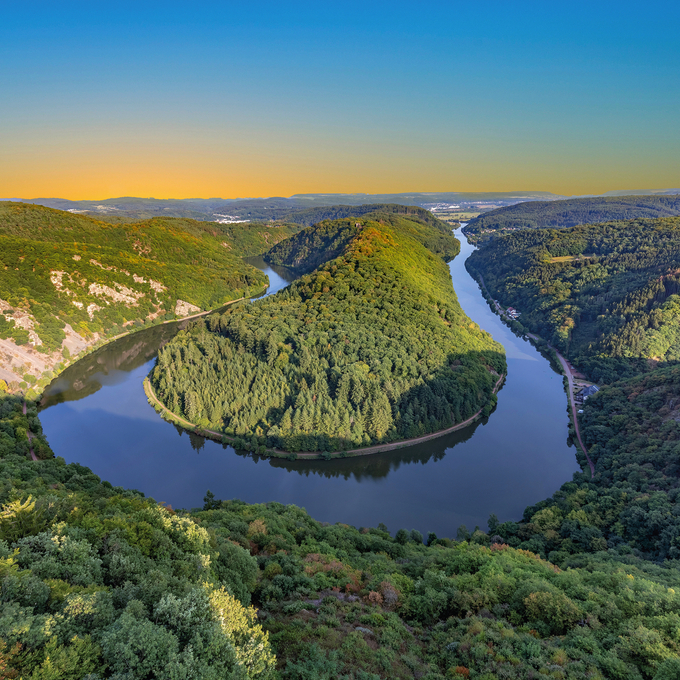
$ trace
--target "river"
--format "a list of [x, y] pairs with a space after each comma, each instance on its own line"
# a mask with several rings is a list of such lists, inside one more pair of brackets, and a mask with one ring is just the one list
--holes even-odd
[[[574, 449], [567, 446], [567, 402], [561, 378], [529, 343], [515, 336], [488, 307], [477, 285], [464, 268], [464, 261], [474, 249], [458, 229], [462, 253], [449, 265], [459, 302], [467, 314], [507, 349], [508, 377], [498, 396], [498, 405], [490, 417], [456, 433], [402, 450], [355, 458], [307, 462], [260, 458], [188, 433], [160, 419], [146, 399], [141, 383], [153, 365], [157, 349], [170, 339], [184, 323], [152, 327], [109, 344], [66, 369], [46, 390], [41, 407], [42, 426], [55, 454], [88, 467], [114, 485], [135, 488], [178, 509], [199, 507], [208, 488], [220, 499], [238, 498], [249, 503], [273, 501], [304, 507], [317, 520], [371, 527], [384, 522], [392, 533], [402, 527], [454, 538], [459, 525], [486, 527], [488, 516], [494, 512], [502, 521], [520, 519], [525, 507], [551, 495], [578, 470]], [[270, 276], [269, 295], [287, 285], [285, 273], [267, 266], [261, 259], [248, 260]]]

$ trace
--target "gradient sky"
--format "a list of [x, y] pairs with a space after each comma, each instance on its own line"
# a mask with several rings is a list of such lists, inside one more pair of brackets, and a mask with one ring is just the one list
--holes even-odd
[[680, 2], [523, 2], [483, 0], [436, 2], [174, 2], [4, 2], [0, 27], [0, 196], [92, 199], [128, 195], [162, 198], [265, 196], [318, 192], [482, 191], [544, 190], [569, 195], [624, 189], [680, 187]]

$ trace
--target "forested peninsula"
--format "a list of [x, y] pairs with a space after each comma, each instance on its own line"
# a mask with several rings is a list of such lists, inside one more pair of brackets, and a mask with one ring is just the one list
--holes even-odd
[[382, 211], [355, 218], [323, 222], [305, 230], [268, 252], [269, 261], [310, 272], [278, 294], [253, 304], [240, 304], [196, 322], [162, 349], [150, 378], [157, 397], [173, 412], [191, 423], [262, 446], [286, 450], [332, 452], [406, 439], [448, 428], [481, 412], [488, 415], [495, 403], [494, 387], [505, 370], [504, 350], [464, 315], [456, 299], [445, 259], [454, 256], [459, 247], [448, 226], [432, 218], [420, 219], [415, 208], [408, 215]]

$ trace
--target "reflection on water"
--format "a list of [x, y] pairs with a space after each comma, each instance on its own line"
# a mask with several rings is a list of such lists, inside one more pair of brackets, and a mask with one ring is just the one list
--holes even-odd
[[[436, 448], [429, 442], [407, 447], [386, 453], [344, 458], [336, 458], [330, 461], [310, 460], [301, 459], [294, 461], [278, 458], [271, 458], [257, 454], [243, 451], [236, 451], [228, 445], [222, 445], [225, 450], [233, 451], [236, 455], [250, 459], [256, 463], [265, 462], [275, 468], [282, 468], [306, 477], [315, 475], [329, 479], [341, 477], [346, 480], [352, 478], [358, 481], [387, 477], [390, 472], [398, 470], [401, 466], [416, 463], [424, 464], [440, 460], [445, 456], [448, 449], [471, 438], [477, 427], [487, 422], [485, 418], [460, 431], [441, 437]], [[192, 433], [187, 433], [176, 427], [180, 433], [189, 434], [192, 448], [197, 451], [202, 450], [206, 444], [214, 444], [211, 440]]]
[[[208, 488], [219, 498], [240, 498], [247, 502], [279, 501], [305, 507], [315, 519], [372, 527], [383, 521], [392, 531], [401, 527], [452, 536], [460, 524], [484, 526], [492, 511], [502, 520], [521, 518], [524, 507], [550, 495], [578, 469], [573, 451], [568, 448], [566, 402], [561, 379], [531, 345], [514, 336], [491, 311], [463, 265], [472, 248], [462, 236], [462, 252], [450, 265], [456, 292], [464, 311], [507, 349], [509, 373], [492, 416], [461, 431], [415, 446], [381, 454], [328, 461], [291, 461], [246, 454], [182, 430], [161, 420], [146, 400], [141, 383], [153, 365], [156, 350], [176, 332], [176, 324], [151, 328], [108, 345], [67, 369], [46, 391], [41, 418], [44, 430], [56, 454], [85, 465], [115, 485], [136, 488], [175, 507], [199, 507]], [[284, 286], [290, 277], [286, 272], [249, 259], [270, 275], [269, 295]]]
[[67, 368], [47, 389], [40, 404], [41, 408], [46, 408], [62, 402], [78, 400], [90, 396], [106, 385], [112, 385], [125, 380], [128, 373], [148, 362], [155, 357], [158, 349], [162, 347], [190, 322], [181, 321], [157, 326], [137, 332], [113, 342], [86, 356]]

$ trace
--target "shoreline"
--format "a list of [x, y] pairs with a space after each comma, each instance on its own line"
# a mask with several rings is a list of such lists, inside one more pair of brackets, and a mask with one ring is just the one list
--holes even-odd
[[[526, 337], [534, 341], [532, 345], [546, 358], [552, 363], [552, 357], [544, 353], [536, 343], [545, 342], [546, 346], [554, 353], [562, 370], [562, 374], [567, 380], [566, 390], [568, 403], [568, 410], [570, 417], [570, 422], [573, 426], [576, 436], [575, 445], [583, 452], [591, 474], [591, 480], [595, 475], [595, 466], [582, 439], [578, 421], [576, 405], [574, 401], [573, 388], [574, 375], [569, 367], [568, 361], [563, 357], [559, 351], [538, 335], [525, 331]], [[478, 284], [491, 308], [500, 318], [507, 322], [516, 321], [512, 319], [495, 304], [487, 288], [481, 273], [475, 272]]]
[[[414, 438], [342, 451], [330, 452], [331, 459], [336, 459], [369, 455], [410, 447], [463, 429], [479, 420], [484, 407], [471, 417], [448, 428]], [[173, 422], [186, 430], [203, 437], [226, 444], [231, 443], [240, 438], [201, 428], [170, 411], [157, 397], [147, 375], [143, 382], [144, 391], [150, 404], [158, 412], [156, 405], [162, 410], [158, 414], [168, 422]], [[268, 456], [285, 459], [298, 460], [325, 460], [320, 452], [290, 452], [280, 449], [268, 447], [263, 447]], [[499, 377], [492, 390], [492, 394], [497, 394], [507, 374], [504, 373]], [[294, 455], [295, 459], [289, 458]], [[163, 417], [167, 414], [168, 418]]]
[[[64, 364], [58, 372], [54, 372], [48, 383], [44, 387], [36, 389], [33, 385], [29, 385], [25, 391], [20, 389], [15, 392], [7, 391], [10, 395], [23, 397], [27, 401], [39, 402], [46, 388], [60, 376], [65, 370], [90, 354], [120, 339], [142, 332], [151, 328], [175, 323], [179, 323], [211, 314], [241, 301], [257, 299], [266, 293], [270, 285], [266, 285], [260, 293], [246, 297], [241, 297], [222, 304], [218, 307], [183, 317], [162, 321], [158, 323], [151, 322], [140, 327], [135, 326], [130, 330], [108, 338], [100, 338], [90, 345], [86, 346], [83, 350], [66, 362], [57, 362]], [[29, 397], [28, 393], [32, 390], [36, 393], [34, 397]]]

